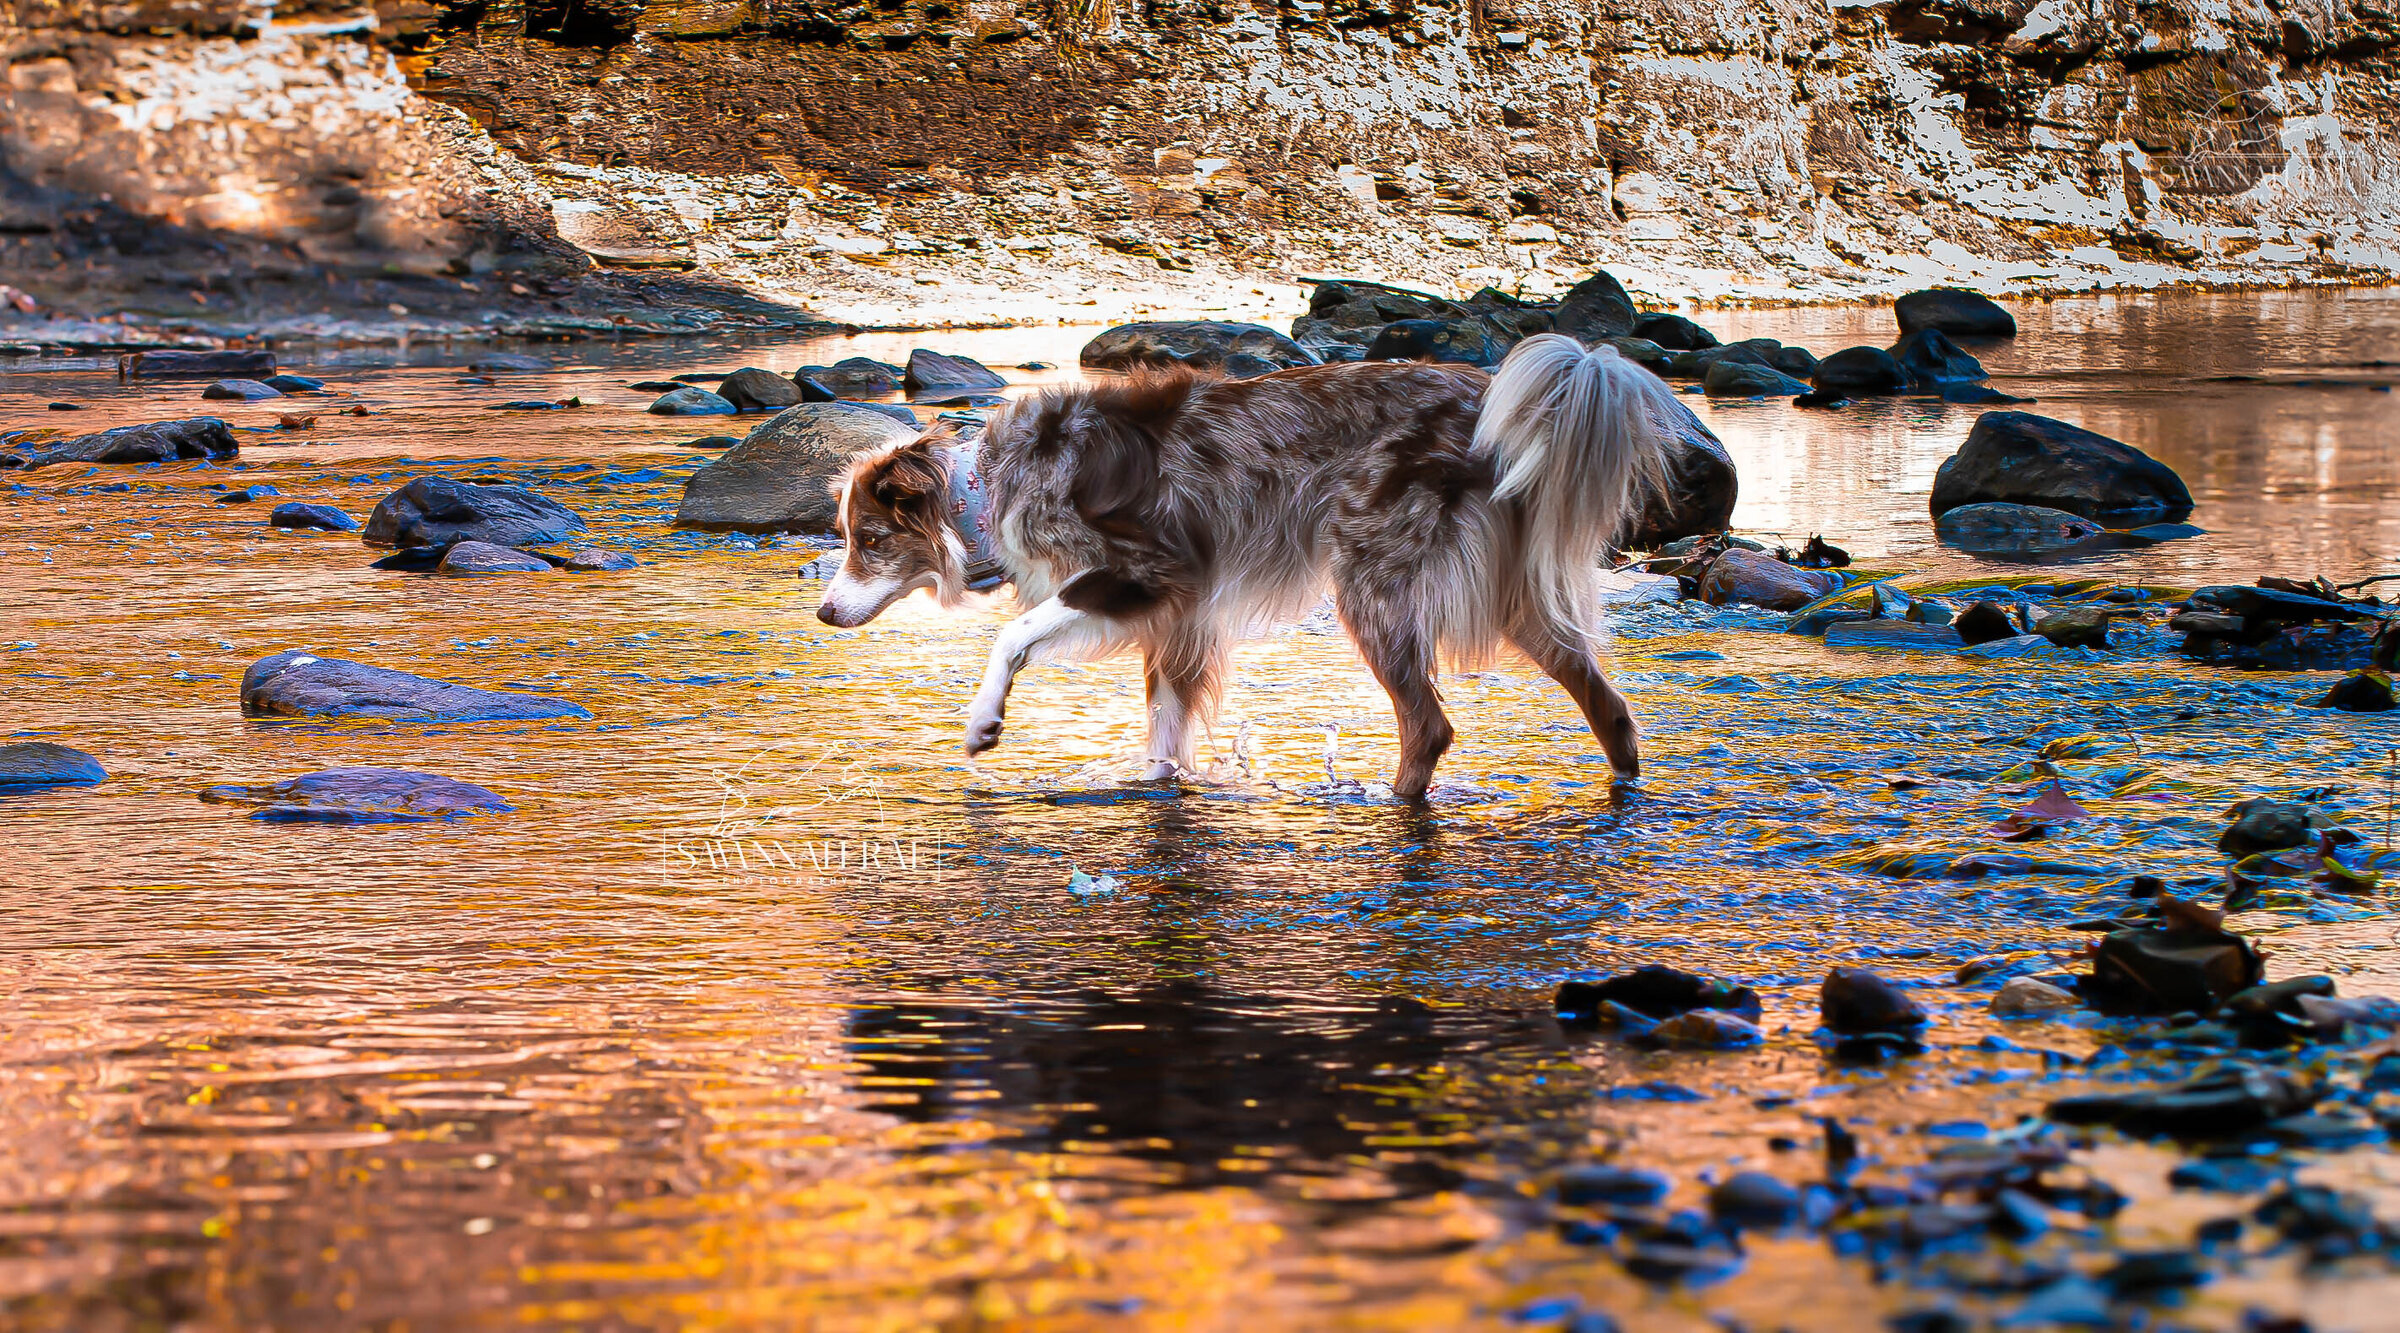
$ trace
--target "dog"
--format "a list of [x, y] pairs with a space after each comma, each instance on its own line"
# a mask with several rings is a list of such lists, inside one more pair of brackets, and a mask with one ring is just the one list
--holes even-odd
[[1664, 482], [1675, 403], [1663, 382], [1616, 351], [1550, 333], [1521, 341], [1493, 373], [1457, 364], [1382, 361], [1306, 366], [1239, 381], [1177, 368], [1032, 395], [998, 410], [975, 441], [940, 428], [857, 457], [835, 487], [846, 554], [817, 611], [824, 623], [855, 628], [918, 588], [955, 607], [967, 591], [1013, 580], [1023, 612], [1001, 629], [970, 711], [964, 746], [971, 756], [997, 745], [1015, 676], [1037, 661], [1090, 659], [1133, 647], [1143, 652], [1149, 722], [1144, 778], [1157, 781], [1193, 764], [1195, 736], [1218, 700], [1230, 644], [1305, 612], [1330, 584], [1342, 623], [1396, 709], [1401, 750], [1393, 792], [1421, 800], [1454, 733], [1435, 690], [1438, 663], [1476, 664], [1510, 643], [1558, 682], [1581, 711], [1620, 781], [1640, 775], [1636, 725], [1624, 700], [1603, 677], [1596, 649], [1602, 555]]

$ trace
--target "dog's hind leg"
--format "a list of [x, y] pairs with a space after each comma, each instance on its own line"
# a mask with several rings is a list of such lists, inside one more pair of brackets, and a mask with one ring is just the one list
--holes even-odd
[[969, 755], [982, 753], [999, 743], [1007, 699], [1017, 674], [1036, 662], [1097, 655], [1120, 642], [1121, 632], [1106, 618], [1075, 609], [1052, 597], [1012, 620], [1002, 628], [992, 650], [982, 682], [971, 707], [964, 748]]
[[1581, 635], [1563, 635], [1537, 613], [1529, 610], [1520, 614], [1507, 630], [1508, 639], [1560, 685], [1581, 710], [1619, 780], [1630, 782], [1639, 777], [1640, 767], [1636, 727], [1629, 708], [1622, 696], [1605, 680], [1595, 653]]
[[1402, 754], [1393, 783], [1394, 793], [1410, 801], [1424, 798], [1436, 765], [1454, 739], [1454, 731], [1442, 709], [1434, 681], [1434, 646], [1425, 630], [1408, 616], [1410, 608], [1344, 588], [1336, 600], [1344, 621], [1371, 670], [1393, 700]]

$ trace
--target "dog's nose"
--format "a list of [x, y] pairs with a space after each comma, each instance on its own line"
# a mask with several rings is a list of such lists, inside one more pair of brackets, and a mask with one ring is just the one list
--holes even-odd
[[817, 618], [823, 623], [839, 627], [841, 623], [830, 603], [821, 603], [816, 612]]

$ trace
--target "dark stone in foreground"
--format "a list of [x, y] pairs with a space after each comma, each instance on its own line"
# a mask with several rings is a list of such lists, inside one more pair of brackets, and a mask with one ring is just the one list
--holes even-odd
[[1586, 1164], [1567, 1168], [1557, 1177], [1556, 1192], [1560, 1204], [1578, 1207], [1589, 1206], [1648, 1207], [1663, 1201], [1673, 1187], [1670, 1178], [1657, 1171], [1604, 1164]]
[[2366, 670], [2352, 673], [2338, 682], [2309, 706], [2358, 713], [2392, 711], [2395, 707], [2395, 697], [2391, 677], [2379, 671]]
[[119, 357], [119, 373], [126, 378], [185, 378], [272, 375], [277, 369], [274, 354], [266, 351], [186, 351], [162, 350], [126, 354]]
[[1930, 510], [1938, 516], [1963, 505], [1993, 501], [2051, 507], [2095, 520], [2134, 518], [2181, 519], [2194, 506], [2189, 491], [2173, 471], [2136, 448], [2060, 421], [2024, 412], [2006, 411], [1983, 414], [1958, 452], [1939, 467], [1932, 492]]
[[254, 807], [249, 818], [277, 822], [376, 823], [423, 822], [510, 811], [514, 809], [495, 793], [475, 785], [436, 775], [381, 767], [360, 766], [325, 770], [269, 784], [224, 784], [203, 789], [198, 796], [203, 801]]
[[259, 381], [246, 379], [223, 379], [211, 383], [202, 390], [201, 398], [211, 400], [254, 401], [284, 397], [280, 390]]
[[2314, 1089], [2289, 1074], [2269, 1068], [2232, 1065], [2174, 1089], [2124, 1094], [2097, 1094], [2063, 1098], [2047, 1108], [2049, 1119], [2072, 1125], [2110, 1125], [2135, 1135], [2161, 1134], [2195, 1138], [2218, 1137], [2250, 1131], [2283, 1116], [2305, 1110], [2318, 1099]]
[[38, 787], [96, 784], [107, 780], [109, 775], [93, 756], [70, 747], [49, 742], [34, 741], [0, 744], [0, 792]]
[[962, 390], [998, 390], [1006, 387], [1006, 382], [1000, 375], [970, 358], [946, 355], [923, 349], [911, 350], [902, 378], [902, 386], [912, 394], [927, 392], [952, 392]]
[[278, 506], [270, 514], [268, 520], [271, 526], [289, 529], [333, 531], [356, 531], [360, 525], [343, 511], [328, 505], [295, 502]]
[[1953, 337], [2014, 337], [2018, 330], [2013, 316], [2004, 308], [1978, 293], [1957, 289], [1926, 289], [1906, 294], [1895, 302], [1894, 311], [1899, 328], [1903, 335], [1930, 328]]
[[591, 717], [586, 709], [565, 700], [483, 689], [434, 680], [404, 672], [287, 650], [262, 659], [246, 669], [240, 689], [245, 715], [301, 717], [367, 717], [415, 721], [530, 720]]
[[521, 486], [481, 486], [439, 476], [419, 477], [382, 499], [371, 514], [361, 538], [369, 545], [385, 547], [445, 547], [468, 540], [511, 546], [557, 542], [588, 529], [583, 519], [564, 507]]
[[2336, 823], [2311, 805], [2262, 799], [2241, 800], [2229, 809], [2230, 822], [2215, 844], [2221, 853], [2238, 858], [2260, 853], [2314, 845], [2322, 833], [2336, 827]]
[[1891, 981], [1867, 969], [1836, 967], [1830, 970], [1820, 987], [1820, 1011], [1825, 1026], [1838, 1033], [1853, 1034], [1913, 1032], [1924, 1027], [1930, 1018], [1919, 1004]]
[[29, 442], [0, 456], [0, 469], [33, 468], [69, 462], [142, 464], [183, 458], [222, 459], [237, 456], [239, 447], [227, 423], [220, 418], [206, 417], [119, 427], [50, 444]]
[[835, 521], [836, 501], [829, 487], [855, 454], [912, 436], [915, 426], [904, 426], [867, 406], [835, 403], [797, 405], [759, 425], [742, 443], [693, 474], [686, 483], [674, 525], [711, 531], [768, 532], [830, 532]]
[[506, 547], [480, 541], [467, 540], [455, 543], [446, 549], [435, 572], [447, 576], [469, 576], [548, 572], [553, 566], [540, 557]]
[[1219, 321], [1168, 321], [1137, 323], [1106, 330], [1085, 345], [1078, 360], [1086, 368], [1124, 371], [1142, 367], [1185, 366], [1234, 372], [1263, 365], [1256, 373], [1319, 363], [1316, 357], [1291, 339], [1263, 325]]

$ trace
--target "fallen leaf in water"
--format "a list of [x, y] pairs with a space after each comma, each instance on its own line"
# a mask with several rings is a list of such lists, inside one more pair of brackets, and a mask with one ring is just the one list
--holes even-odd
[[2004, 840], [2023, 840], [2037, 836], [2051, 824], [2094, 818], [2093, 813], [2076, 803], [2056, 780], [2052, 778], [2032, 801], [1993, 825], [1988, 831], [1991, 835]]
[[2225, 912], [2199, 903], [2161, 894], [2156, 901], [2162, 925], [2171, 930], [2223, 932]]
[[371, 415], [369, 409], [362, 404], [355, 404], [344, 410], [350, 415], [363, 417]]
[[303, 429], [315, 426], [319, 419], [317, 415], [311, 414], [307, 415], [288, 413], [278, 415], [278, 426], [285, 429]]

